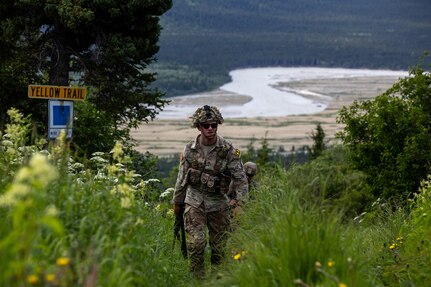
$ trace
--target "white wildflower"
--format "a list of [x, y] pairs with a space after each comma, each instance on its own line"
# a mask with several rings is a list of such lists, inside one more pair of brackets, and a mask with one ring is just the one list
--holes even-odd
[[94, 180], [100, 180], [107, 179], [107, 176], [103, 172], [99, 170], [95, 176], [94, 175]]
[[163, 199], [169, 196], [174, 190], [174, 188], [169, 188], [167, 189], [163, 192], [160, 194], [159, 198], [162, 199]]
[[93, 155], [91, 156], [95, 157], [100, 156], [100, 157], [104, 155], [104, 153], [102, 152], [95, 152], [91, 154]]
[[4, 140], [1, 142], [3, 146], [7, 147], [11, 147], [13, 146], [13, 142], [9, 140]]
[[107, 163], [109, 162], [105, 159], [99, 156], [96, 156], [91, 158], [90, 157], [90, 161], [98, 163], [103, 163], [101, 164]]

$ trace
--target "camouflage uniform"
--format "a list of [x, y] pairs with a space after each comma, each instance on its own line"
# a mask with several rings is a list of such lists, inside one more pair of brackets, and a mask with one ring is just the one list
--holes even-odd
[[250, 191], [257, 188], [257, 182], [253, 179], [257, 172], [257, 165], [253, 162], [249, 162], [251, 161], [244, 163], [244, 169], [247, 176], [249, 187], [249, 191]]
[[188, 249], [190, 260], [190, 271], [199, 278], [205, 276], [205, 264], [206, 228], [208, 228], [209, 242], [211, 249], [211, 264], [218, 264], [223, 256], [226, 236], [230, 223], [228, 199], [226, 195], [231, 180], [236, 187], [235, 199], [239, 200], [248, 190], [247, 179], [240, 158], [240, 151], [234, 147], [231, 143], [219, 135], [215, 144], [205, 155], [200, 143], [200, 136], [186, 145], [181, 156], [178, 174], [173, 199], [173, 203], [178, 205], [185, 204], [184, 220], [186, 231], [188, 235]]
[[[247, 177], [248, 185], [248, 196], [250, 196], [250, 191], [258, 188], [257, 182], [252, 178], [256, 175], [257, 171], [257, 165], [254, 163], [249, 161], [249, 162], [244, 163], [243, 167]], [[231, 183], [229, 187], [227, 195], [230, 199], [235, 197], [235, 188], [233, 184]]]

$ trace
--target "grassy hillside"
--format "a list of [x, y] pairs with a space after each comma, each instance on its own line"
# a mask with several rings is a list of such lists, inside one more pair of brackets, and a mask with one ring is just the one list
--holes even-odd
[[327, 1], [309, 0], [297, 0], [289, 1], [277, 0], [265, 1], [243, 0], [234, 1], [220, 0], [205, 0], [195, 1], [179, 0], [174, 2], [173, 8], [161, 18], [163, 27], [160, 40], [161, 49], [157, 55], [158, 63], [154, 68], [159, 72], [158, 86], [167, 91], [169, 96], [214, 88], [228, 80], [228, 72], [234, 68], [268, 66], [303, 66], [354, 67], [404, 69], [417, 61], [424, 51], [431, 49], [431, 21], [429, 15], [431, 8], [431, 2], [426, 0], [404, 1], [376, 0], [352, 1], [331, 0]]
[[417, 197], [410, 210], [389, 207], [377, 198], [366, 212], [360, 213], [370, 200], [369, 190], [362, 173], [349, 168], [345, 149], [338, 147], [328, 151], [314, 161], [285, 170], [277, 165], [260, 166], [257, 188], [244, 206], [244, 213], [235, 218], [227, 249], [227, 256], [221, 265], [214, 269], [207, 265], [209, 277], [202, 281], [195, 281], [188, 272], [188, 262], [182, 258], [179, 246], [173, 236], [174, 217], [170, 205], [171, 189], [162, 190], [155, 179], [145, 181], [127, 167], [127, 158], [118, 144], [110, 154], [97, 153], [86, 163], [75, 162], [70, 155], [63, 135], [48, 150], [41, 150], [42, 145], [22, 146], [26, 120], [17, 116], [8, 127], [8, 135], [0, 136], [0, 213], [2, 217], [0, 224], [0, 286], [134, 286], [340, 286], [426, 286], [431, 278], [429, 271], [431, 222], [425, 214], [430, 212], [431, 179], [422, 183], [422, 195]]

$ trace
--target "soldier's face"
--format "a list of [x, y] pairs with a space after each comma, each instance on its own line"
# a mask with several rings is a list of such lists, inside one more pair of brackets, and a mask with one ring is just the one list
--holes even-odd
[[201, 123], [199, 126], [199, 130], [201, 133], [201, 135], [209, 139], [215, 138], [217, 134], [217, 130], [218, 126], [216, 122], [204, 122], [206, 123]]

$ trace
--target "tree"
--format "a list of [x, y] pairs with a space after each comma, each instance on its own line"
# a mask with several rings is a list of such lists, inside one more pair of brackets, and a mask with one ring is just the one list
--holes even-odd
[[431, 75], [422, 68], [423, 63], [410, 70], [410, 76], [400, 80], [387, 91], [373, 100], [361, 102], [354, 102], [351, 106], [341, 109], [337, 122], [345, 124], [344, 130], [339, 135], [344, 143], [350, 148], [353, 162], [358, 169], [364, 171], [368, 176], [368, 180], [375, 195], [403, 200], [417, 191], [421, 181], [431, 172]]
[[256, 163], [257, 165], [262, 167], [269, 163], [270, 161], [270, 155], [272, 151], [272, 150], [269, 146], [269, 145], [266, 135], [267, 137], [267, 132], [266, 132], [265, 136], [266, 137], [261, 140], [261, 148], [259, 148], [256, 152], [257, 156]]
[[149, 87], [155, 79], [155, 74], [145, 72], [146, 67], [155, 60], [154, 56], [158, 50], [157, 42], [160, 33], [159, 16], [166, 12], [172, 5], [172, 0], [90, 0], [82, 1], [60, 0], [47, 0], [19, 1], [7, 0], [0, 3], [1, 42], [3, 55], [1, 59], [2, 83], [12, 83], [11, 79], [5, 79], [9, 75], [15, 75], [21, 85], [14, 95], [2, 87], [1, 101], [7, 103], [1, 108], [6, 110], [10, 106], [26, 102], [27, 84], [76, 85], [84, 85], [90, 87], [87, 101], [110, 117], [106, 124], [120, 129], [134, 127], [143, 121], [154, 118], [166, 103], [160, 91]]
[[315, 159], [316, 158], [324, 151], [326, 147], [325, 142], [325, 133], [319, 122], [316, 126], [316, 130], [311, 132], [311, 137], [313, 141], [313, 144], [311, 148], [307, 146], [307, 150], [309, 154], [309, 158], [311, 159]]

